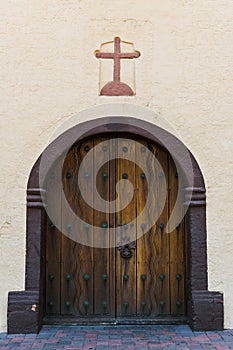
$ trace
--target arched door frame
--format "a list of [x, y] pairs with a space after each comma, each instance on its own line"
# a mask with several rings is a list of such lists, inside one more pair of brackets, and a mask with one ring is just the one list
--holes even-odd
[[[175, 144], [185, 148], [182, 142], [169, 132], [151, 123], [132, 117], [103, 117], [76, 125], [65, 132], [52, 142], [34, 164], [29, 178], [27, 190], [27, 214], [26, 237], [26, 263], [25, 290], [9, 292], [8, 303], [8, 333], [38, 333], [41, 329], [44, 310], [44, 257], [45, 253], [44, 234], [44, 221], [45, 215], [44, 200], [45, 190], [40, 187], [40, 164], [42, 157], [49, 155], [46, 163], [51, 165], [71, 146], [71, 140], [76, 141], [88, 136], [93, 136], [100, 133], [125, 132], [135, 134], [150, 139], [166, 148], [169, 153], [173, 156]], [[188, 151], [192, 162], [193, 180], [193, 186], [185, 188], [185, 193], [189, 206], [186, 216], [188, 244], [187, 249], [188, 260], [187, 313], [189, 324], [193, 330], [223, 330], [223, 293], [208, 291], [207, 260], [206, 219], [206, 200], [204, 179], [200, 169], [193, 155]], [[175, 160], [185, 174], [186, 170], [183, 155], [178, 153]]]

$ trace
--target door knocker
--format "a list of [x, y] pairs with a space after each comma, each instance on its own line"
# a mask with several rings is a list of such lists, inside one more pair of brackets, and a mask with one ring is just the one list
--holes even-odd
[[128, 259], [132, 257], [133, 253], [133, 251], [131, 251], [136, 249], [136, 242], [131, 242], [131, 243], [123, 245], [121, 245], [117, 246], [117, 248], [120, 252], [121, 257], [125, 259]]

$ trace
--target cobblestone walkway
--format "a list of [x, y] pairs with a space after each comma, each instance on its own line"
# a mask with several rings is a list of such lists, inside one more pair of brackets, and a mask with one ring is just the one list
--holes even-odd
[[192, 332], [188, 326], [144, 326], [90, 327], [64, 326], [60, 327], [54, 326], [44, 326], [41, 332], [37, 335], [32, 334], [28, 335], [8, 335], [5, 333], [0, 333], [0, 349], [68, 349], [87, 350], [124, 349], [122, 350], [133, 349], [143, 350], [152, 349], [175, 349], [179, 350], [190, 349], [196, 350], [201, 349], [233, 349], [233, 330], [227, 330], [220, 332]]

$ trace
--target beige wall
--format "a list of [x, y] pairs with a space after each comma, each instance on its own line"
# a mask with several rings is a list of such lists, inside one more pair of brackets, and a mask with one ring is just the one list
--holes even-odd
[[[128, 103], [147, 108], [161, 116], [171, 124], [180, 138], [194, 154], [204, 174], [207, 190], [208, 259], [209, 267], [209, 289], [224, 291], [225, 299], [225, 327], [233, 327], [233, 280], [232, 276], [233, 256], [233, 187], [231, 183], [233, 171], [233, 143], [232, 139], [233, 83], [232, 61], [233, 55], [233, 0], [166, 0], [160, 1], [148, 0], [110, 1], [59, 0], [7, 1], [1, 0], [0, 5], [1, 20], [0, 25], [0, 98], [1, 122], [0, 135], [1, 163], [0, 180], [0, 331], [6, 330], [7, 294], [9, 290], [24, 289], [25, 226], [25, 191], [30, 169], [58, 126], [72, 115], [91, 107], [111, 103]], [[98, 61], [93, 54], [101, 43], [112, 39], [117, 35], [127, 41], [135, 42], [135, 48], [141, 51], [141, 56], [136, 63], [136, 85], [137, 95], [133, 97], [98, 97]]]

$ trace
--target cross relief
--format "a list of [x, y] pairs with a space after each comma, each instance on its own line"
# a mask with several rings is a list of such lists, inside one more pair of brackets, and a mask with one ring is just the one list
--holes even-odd
[[101, 52], [100, 50], [96, 50], [95, 53], [96, 58], [101, 59], [112, 59], [114, 64], [113, 71], [113, 80], [104, 85], [100, 91], [100, 95], [111, 96], [131, 96], [135, 94], [132, 88], [127, 84], [121, 81], [121, 59], [127, 60], [125, 59], [131, 60], [140, 56], [140, 52], [136, 50], [132, 52], [122, 52], [121, 47], [121, 42], [123, 43], [119, 37], [114, 37], [114, 52]]

